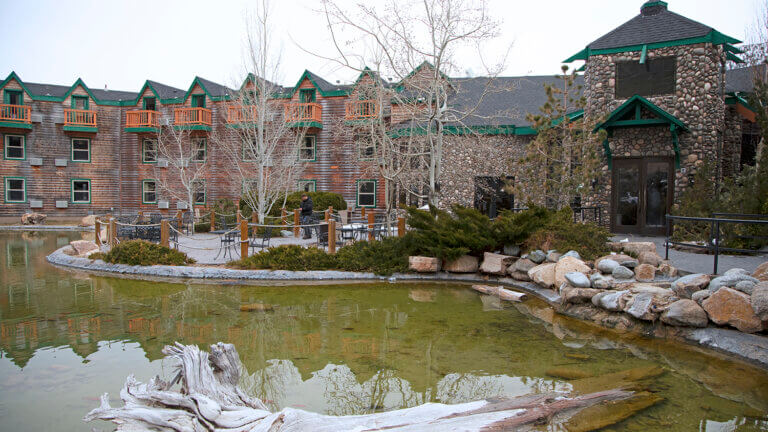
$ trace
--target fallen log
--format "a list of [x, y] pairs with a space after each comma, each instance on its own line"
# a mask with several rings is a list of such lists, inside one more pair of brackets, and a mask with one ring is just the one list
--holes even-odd
[[[118, 431], [191, 431], [286, 432], [309, 431], [324, 432], [386, 430], [398, 431], [411, 430], [446, 430], [491, 431], [514, 430], [521, 427], [546, 424], [553, 418], [566, 419], [586, 408], [631, 398], [634, 392], [619, 390], [608, 390], [569, 398], [557, 393], [532, 395], [514, 398], [498, 398], [454, 405], [428, 403], [420, 406], [381, 413], [349, 416], [330, 416], [289, 408], [273, 413], [259, 400], [246, 395], [238, 386], [241, 368], [239, 357], [233, 345], [220, 343], [211, 346], [210, 353], [202, 352], [195, 346], [177, 344], [173, 346], [166, 346], [163, 351], [167, 358], [176, 360], [178, 364], [175, 377], [167, 382], [156, 376], [144, 385], [129, 375], [120, 395], [125, 406], [116, 408], [110, 406], [107, 393], [101, 397], [101, 405], [87, 414], [83, 421], [104, 420], [115, 422]], [[171, 390], [179, 382], [180, 389]]]
[[521, 302], [528, 298], [526, 294], [513, 291], [502, 288], [498, 288], [498, 293], [499, 297], [503, 300], [517, 302]]

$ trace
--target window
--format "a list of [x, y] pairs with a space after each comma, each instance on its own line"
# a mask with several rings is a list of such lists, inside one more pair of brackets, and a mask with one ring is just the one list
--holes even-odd
[[22, 203], [26, 202], [26, 180], [22, 177], [5, 177], [5, 203]]
[[205, 205], [206, 201], [206, 193], [205, 180], [195, 180], [192, 186], [193, 194], [193, 200], [195, 205]]
[[72, 138], [71, 143], [71, 160], [74, 162], [91, 162], [90, 145], [90, 139], [78, 138]]
[[316, 100], [316, 90], [314, 89], [301, 89], [300, 92], [300, 102], [303, 103], [314, 103]]
[[14, 90], [6, 89], [4, 95], [4, 103], [11, 105], [23, 105], [23, 92], [20, 90]]
[[635, 95], [646, 96], [673, 94], [675, 91], [676, 69], [676, 59], [672, 57], [649, 59], [644, 64], [634, 61], [618, 62], [616, 65], [616, 98], [629, 98]]
[[192, 95], [191, 104], [192, 108], [193, 107], [205, 108], [205, 95], [203, 94], [201, 95]]
[[144, 97], [143, 100], [143, 109], [152, 111], [156, 110], [156, 98], [154, 97]]
[[71, 199], [72, 203], [86, 203], [86, 204], [91, 202], [91, 180], [87, 179], [73, 179], [71, 182]]
[[376, 180], [357, 180], [357, 207], [376, 207]]
[[152, 204], [157, 202], [157, 183], [155, 179], [142, 180], [142, 204]]
[[21, 135], [5, 135], [4, 140], [4, 159], [23, 160], [26, 158], [25, 149], [25, 137]]
[[86, 96], [72, 96], [71, 101], [71, 107], [74, 109], [84, 110], [88, 110], [89, 104], [89, 98]]
[[145, 139], [142, 143], [142, 159], [143, 163], [157, 163], [157, 142], [154, 140]]
[[375, 152], [375, 148], [373, 140], [370, 134], [362, 134], [357, 136], [356, 136], [355, 140], [358, 145], [358, 156], [360, 160], [370, 160], [374, 159]]
[[207, 142], [207, 138], [193, 138], [193, 153], [192, 162], [206, 162]]
[[299, 151], [299, 161], [316, 161], [316, 137], [313, 135], [306, 135], [302, 141]]
[[316, 192], [316, 180], [299, 180], [298, 183], [298, 191], [309, 192]]

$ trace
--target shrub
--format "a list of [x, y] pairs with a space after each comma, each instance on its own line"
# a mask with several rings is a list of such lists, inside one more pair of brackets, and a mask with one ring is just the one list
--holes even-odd
[[283, 245], [265, 250], [241, 260], [231, 262], [230, 265], [237, 268], [248, 269], [264, 269], [297, 271], [320, 270], [328, 270], [336, 267], [336, 262], [334, 256], [328, 254], [323, 250], [316, 248], [306, 248], [296, 245]]
[[[285, 207], [289, 212], [300, 207], [301, 200], [301, 196], [305, 193], [312, 199], [315, 211], [322, 211], [331, 206], [336, 210], [343, 210], [347, 209], [347, 203], [341, 195], [335, 193], [318, 191], [319, 192], [306, 192], [299, 191], [288, 194], [286, 198]], [[270, 215], [273, 216], [281, 216], [281, 207], [278, 202], [271, 210]]]
[[182, 252], [142, 240], [132, 240], [118, 244], [100, 258], [106, 262], [123, 264], [148, 266], [151, 265], [182, 265], [191, 264], [196, 261]]
[[451, 213], [431, 207], [429, 211], [425, 211], [414, 208], [408, 208], [408, 224], [412, 229], [406, 237], [411, 237], [407, 240], [416, 247], [413, 252], [452, 261], [465, 254], [480, 255], [484, 252], [493, 250], [498, 244], [492, 229], [492, 224], [489, 218], [476, 210], [457, 205], [453, 205]]
[[388, 275], [397, 272], [407, 272], [409, 266], [408, 259], [411, 248], [407, 239], [396, 238], [386, 238], [380, 241], [366, 242], [367, 241], [357, 242], [340, 248], [337, 252], [336, 257], [338, 268], [345, 271], [362, 272], [372, 272], [379, 275]]
[[194, 225], [194, 229], [195, 233], [203, 233], [210, 232], [210, 222], [207, 222], [203, 223], [197, 223]]
[[537, 230], [549, 223], [553, 216], [553, 212], [542, 207], [529, 203], [526, 210], [516, 213], [509, 211], [503, 211], [493, 224], [493, 231], [496, 237], [497, 241], [501, 246], [508, 245], [521, 245]]
[[571, 208], [565, 208], [557, 212], [552, 212], [550, 218], [546, 224], [531, 234], [524, 244], [527, 250], [539, 249], [546, 250], [554, 249], [563, 252], [573, 250], [577, 251], [583, 259], [590, 260], [609, 253], [606, 245], [611, 235], [606, 229], [590, 223], [583, 224], [573, 222], [573, 214]]

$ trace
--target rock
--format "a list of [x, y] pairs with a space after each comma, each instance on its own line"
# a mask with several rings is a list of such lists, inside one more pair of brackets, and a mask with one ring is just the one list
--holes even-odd
[[652, 266], [657, 267], [662, 263], [662, 259], [655, 251], [651, 252], [646, 251], [639, 254], [638, 257], [638, 262], [641, 264], [648, 264]]
[[505, 245], [503, 249], [503, 253], [506, 255], [510, 256], [519, 257], [521, 252], [521, 250], [520, 246], [516, 245]]
[[590, 288], [578, 288], [567, 285], [563, 285], [560, 292], [562, 301], [565, 303], [575, 304], [588, 303], [596, 295], [603, 291]]
[[761, 282], [756, 285], [751, 296], [751, 304], [754, 312], [759, 319], [763, 321], [768, 321], [768, 282]]
[[704, 300], [705, 300], [710, 297], [712, 293], [710, 291], [706, 290], [701, 290], [696, 292], [691, 295], [691, 300], [695, 301], [696, 302], [700, 305], [702, 305]]
[[537, 264], [540, 264], [544, 262], [546, 258], [546, 254], [542, 251], [540, 250], [536, 250], [528, 254], [527, 258]]
[[502, 276], [506, 274], [508, 267], [515, 261], [515, 257], [487, 252], [484, 255], [482, 264], [480, 267], [480, 272], [489, 274]]
[[718, 325], [730, 325], [745, 333], [754, 333], [762, 330], [762, 323], [753, 310], [750, 297], [743, 293], [727, 287], [722, 287], [713, 293], [710, 297], [703, 301], [702, 305], [711, 320]]
[[759, 265], [755, 271], [751, 276], [755, 278], [762, 282], [764, 282], [768, 281], [768, 262]]
[[240, 305], [240, 311], [247, 312], [262, 312], [273, 311], [274, 309], [272, 305], [268, 304], [256, 303], [251, 304]]
[[578, 272], [569, 272], [564, 275], [565, 278], [570, 285], [577, 288], [591, 288], [591, 283], [588, 277], [584, 273]]
[[522, 272], [527, 273], [531, 269], [538, 265], [529, 259], [525, 259], [521, 258], [521, 259], [517, 260], [514, 265], [510, 267], [510, 271]]
[[624, 311], [635, 318], [647, 321], [655, 321], [667, 306], [678, 300], [673, 291], [653, 285], [647, 284], [634, 284], [627, 294], [620, 299], [619, 305], [622, 306]]
[[564, 254], [561, 258], [564, 257], [572, 257], [580, 260], [582, 259], [580, 255], [577, 251], [573, 250], [571, 250]]
[[657, 249], [655, 243], [651, 242], [626, 242], [621, 244], [621, 250], [628, 253], [633, 253], [639, 257], [641, 253], [645, 252], [649, 252], [656, 253]]
[[555, 276], [556, 264], [552, 263], [545, 263], [537, 266], [528, 271], [528, 275], [531, 280], [539, 285], [547, 288], [551, 288], [555, 286]]
[[70, 256], [76, 256], [78, 255], [76, 250], [70, 246], [68, 246], [62, 249], [62, 253], [63, 253]]
[[747, 270], [740, 268], [733, 268], [728, 270], [722, 275], [726, 276], [739, 275], [749, 275], [749, 273]]
[[437, 292], [433, 290], [421, 289], [412, 289], [409, 293], [409, 298], [417, 302], [426, 303], [431, 303], [436, 301]]
[[635, 275], [633, 271], [626, 267], [622, 266], [618, 266], [613, 270], [612, 275], [614, 278], [619, 279], [632, 279]]
[[510, 276], [514, 279], [519, 281], [530, 282], [531, 278], [529, 277], [527, 272], [513, 271], [515, 272], [510, 273]]
[[568, 367], [555, 367], [557, 368], [552, 368], [545, 371], [546, 375], [556, 378], [566, 379], [567, 380], [588, 378], [594, 376], [590, 372]]
[[84, 227], [88, 227], [93, 226], [95, 225], [96, 217], [95, 215], [89, 215], [82, 218], [80, 223], [79, 226]]
[[705, 327], [708, 325], [708, 317], [705, 311], [696, 301], [688, 299], [682, 299], [673, 303], [665, 310], [661, 316], [661, 321], [666, 324], [674, 326]]
[[662, 263], [659, 267], [658, 273], [668, 277], [677, 277], [678, 273], [678, 269], [672, 266], [671, 264], [667, 263]]
[[693, 274], [681, 277], [671, 284], [671, 288], [676, 294], [679, 297], [685, 299], [691, 299], [691, 296], [696, 292], [705, 289], [711, 280], [710, 276], [699, 273], [697, 274]]
[[75, 251], [77, 256], [86, 256], [94, 252], [99, 251], [99, 247], [94, 242], [85, 240], [76, 240], [71, 242], [70, 241], [70, 245]]
[[441, 264], [441, 260], [437, 258], [420, 256], [409, 256], [409, 270], [421, 273], [434, 273], [440, 271]]
[[559, 286], [566, 281], [565, 274], [573, 272], [588, 273], [592, 270], [585, 263], [578, 259], [573, 257], [564, 257], [556, 263], [555, 278], [555, 285]]
[[738, 291], [742, 292], [748, 295], [752, 295], [754, 289], [757, 284], [751, 281], [745, 280], [737, 283], [733, 288]]
[[612, 259], [603, 259], [598, 262], [597, 269], [601, 272], [607, 274], [612, 274], [613, 270], [620, 266], [618, 262]]
[[293, 237], [294, 235], [292, 231], [286, 230], [280, 230], [280, 232], [281, 236], [286, 238]]
[[546, 261], [556, 263], [562, 256], [562, 254], [561, 254], [556, 251], [552, 251], [547, 254], [547, 256]]
[[642, 282], [648, 282], [652, 281], [655, 277], [656, 269], [653, 265], [647, 264], [641, 264], [636, 267], [634, 272], [636, 280]]
[[604, 276], [599, 272], [595, 272], [591, 274], [590, 273], [589, 278], [590, 282], [593, 283], [597, 280], [604, 278]]
[[736, 272], [729, 274], [724, 274], [723, 276], [717, 277], [711, 280], [708, 287], [709, 291], [714, 292], [723, 287], [727, 287], [731, 288], [736, 286], [736, 284], [742, 281], [751, 281], [755, 283], [755, 284], [759, 282], [758, 280], [754, 278], [747, 274]]
[[622, 296], [629, 292], [625, 290], [623, 291], [605, 291], [601, 292], [594, 296], [591, 300], [594, 305], [606, 310], [617, 312], [622, 311], [622, 307], [620, 305], [620, 300]]
[[479, 265], [479, 258], [467, 255], [465, 255], [453, 261], [447, 262], [444, 263], [443, 269], [448, 272], [455, 273], [473, 273], [477, 272]]
[[605, 290], [606, 289], [610, 289], [612, 288], [614, 283], [614, 279], [611, 277], [602, 277], [595, 280], [592, 284], [594, 288]]
[[44, 223], [47, 218], [47, 215], [39, 213], [26, 213], [21, 216], [21, 221], [22, 225], [40, 225]]

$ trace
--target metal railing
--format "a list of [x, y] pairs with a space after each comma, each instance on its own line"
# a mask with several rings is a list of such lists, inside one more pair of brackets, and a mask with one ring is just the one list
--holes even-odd
[[[665, 215], [667, 228], [665, 243], [665, 259], [669, 260], [669, 251], [670, 245], [674, 245], [709, 251], [714, 255], [713, 270], [713, 274], [718, 274], [719, 259], [719, 255], [724, 252], [728, 252], [742, 254], [754, 254], [752, 255], [768, 254], [768, 250], [734, 248], [722, 246], [722, 236], [721, 225], [752, 225], [768, 227], [768, 220], [758, 220], [761, 219], [768, 219], [768, 215], [743, 214], [721, 213], [713, 213], [710, 218]], [[674, 221], [684, 221], [691, 222], [708, 223], [710, 227], [709, 239], [706, 245], [674, 241], [671, 239], [674, 229], [673, 227]], [[749, 239], [768, 241], [768, 236], [748, 236]], [[742, 238], [748, 238], [744, 236], [736, 236]]]

